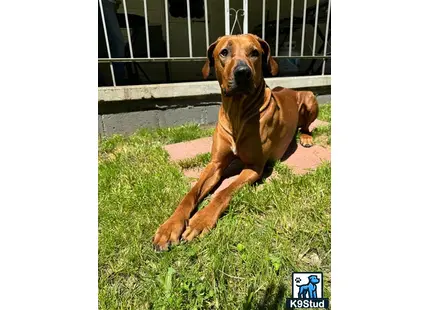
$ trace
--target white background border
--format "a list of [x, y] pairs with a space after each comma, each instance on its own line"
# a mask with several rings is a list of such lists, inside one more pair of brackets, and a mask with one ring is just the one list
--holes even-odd
[[[97, 34], [97, 2], [25, 1], [9, 1], [2, 4], [1, 33], [1, 107], [0, 236], [1, 240], [0, 309], [97, 309]], [[428, 1], [401, 2], [364, 0], [360, 1], [332, 1], [332, 56], [332, 128], [333, 132], [332, 143], [333, 178], [332, 183], [332, 309], [421, 309], [426, 293], [422, 291], [413, 296], [406, 296], [409, 273], [420, 273], [429, 280], [428, 262], [430, 189], [429, 174], [429, 136], [427, 128], [430, 101], [429, 96]]]

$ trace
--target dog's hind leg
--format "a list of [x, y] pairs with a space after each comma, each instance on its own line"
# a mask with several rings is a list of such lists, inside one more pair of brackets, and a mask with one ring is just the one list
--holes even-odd
[[298, 92], [297, 98], [299, 105], [299, 118], [300, 138], [300, 142], [302, 146], [307, 147], [311, 147], [313, 144], [313, 140], [312, 135], [309, 129], [309, 127], [316, 119], [318, 115], [318, 104], [314, 95], [312, 92]]

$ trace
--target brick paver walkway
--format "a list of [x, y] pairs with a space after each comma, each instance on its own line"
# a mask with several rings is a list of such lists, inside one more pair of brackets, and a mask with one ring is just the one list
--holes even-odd
[[[293, 143], [282, 160], [281, 161], [293, 170], [294, 173], [299, 174], [303, 174], [318, 167], [323, 161], [331, 161], [331, 153], [330, 148], [326, 148], [319, 145], [315, 145], [309, 148], [305, 148], [298, 144]], [[212, 138], [210, 137], [198, 139], [174, 144], [166, 145], [165, 148], [169, 154], [172, 161], [177, 161], [189, 158], [193, 158], [197, 155], [210, 152], [212, 143]], [[215, 193], [220, 191], [234, 181], [240, 171], [242, 164], [238, 161], [233, 163], [225, 173], [225, 178], [222, 183], [217, 189]], [[190, 178], [193, 184], [195, 183], [203, 169], [203, 168], [184, 169], [184, 175]], [[329, 123], [317, 120], [311, 125], [311, 130], [316, 127], [329, 124]], [[273, 173], [269, 178], [273, 177]]]

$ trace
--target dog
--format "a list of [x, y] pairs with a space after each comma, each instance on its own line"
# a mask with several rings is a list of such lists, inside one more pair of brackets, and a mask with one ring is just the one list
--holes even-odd
[[298, 298], [317, 298], [317, 293], [316, 288], [317, 290], [316, 284], [317, 284], [321, 281], [314, 275], [312, 275], [308, 277], [309, 281], [307, 284], [303, 285], [296, 285], [299, 287], [299, 291]]
[[[316, 118], [318, 113], [318, 105], [313, 92], [300, 92], [285, 88], [277, 87], [271, 90], [266, 84], [263, 75], [263, 66], [274, 76], [278, 74], [278, 65], [271, 55], [269, 43], [252, 34], [232, 35], [220, 37], [208, 47], [206, 61], [202, 69], [203, 76], [206, 80], [213, 66], [221, 91], [222, 104], [219, 111], [218, 120], [213, 137], [210, 162], [201, 174], [197, 182], [179, 204], [175, 211], [157, 230], [152, 242], [156, 251], [165, 251], [172, 245], [178, 244], [180, 240], [189, 241], [200, 235], [204, 235], [215, 226], [218, 219], [226, 209], [234, 193], [246, 184], [251, 184], [261, 178], [265, 166], [268, 161], [281, 159], [300, 127], [300, 143], [307, 148], [313, 144], [309, 126]], [[223, 172], [236, 157], [242, 161], [244, 168], [234, 182], [214, 196], [208, 205], [191, 216], [197, 205], [216, 185], [220, 180]]]

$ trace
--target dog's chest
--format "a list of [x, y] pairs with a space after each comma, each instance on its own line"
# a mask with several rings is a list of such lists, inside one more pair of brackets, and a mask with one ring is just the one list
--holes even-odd
[[237, 141], [232, 140], [230, 143], [230, 148], [233, 154], [240, 159], [243, 163], [247, 163], [251, 164], [257, 161], [263, 157], [263, 149], [264, 149], [262, 141], [258, 137], [244, 137]]
[[231, 143], [231, 149], [233, 153], [233, 154], [237, 156], [238, 155], [237, 150], [236, 144], [233, 140]]
[[242, 141], [239, 140], [239, 139], [232, 137], [230, 137], [230, 148], [232, 152], [235, 156], [239, 157], [240, 150], [243, 150], [244, 148]]

